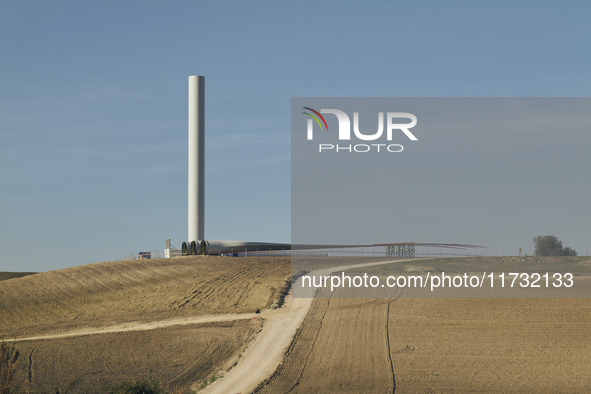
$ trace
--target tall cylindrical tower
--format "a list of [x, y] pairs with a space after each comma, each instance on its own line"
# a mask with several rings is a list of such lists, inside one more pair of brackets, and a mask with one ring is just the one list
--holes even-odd
[[204, 240], [204, 136], [205, 132], [204, 127], [204, 76], [189, 76], [188, 113], [188, 242]]

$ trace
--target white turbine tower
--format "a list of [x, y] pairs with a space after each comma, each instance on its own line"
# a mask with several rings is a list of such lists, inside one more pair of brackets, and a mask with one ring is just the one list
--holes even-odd
[[204, 240], [204, 148], [205, 142], [204, 115], [205, 111], [204, 86], [204, 76], [189, 76], [188, 113], [188, 243], [195, 241], [198, 245], [200, 240]]
[[[406, 245], [410, 243], [398, 244], [370, 244], [348, 245], [320, 245], [316, 244], [302, 245], [293, 245], [289, 243], [250, 242], [240, 241], [216, 240], [205, 240], [204, 233], [204, 178], [205, 162], [204, 158], [205, 132], [204, 122], [205, 106], [204, 90], [205, 80], [203, 76], [189, 76], [188, 101], [188, 242], [183, 242], [182, 255], [193, 254], [217, 254], [250, 251], [290, 250], [294, 247], [300, 249], [325, 249], [340, 248]], [[458, 248], [477, 247], [473, 245], [417, 243], [411, 243], [414, 245]], [[169, 251], [171, 246], [167, 244], [167, 248]]]

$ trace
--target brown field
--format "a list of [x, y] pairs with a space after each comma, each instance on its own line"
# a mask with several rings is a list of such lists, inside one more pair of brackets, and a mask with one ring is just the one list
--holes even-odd
[[291, 345], [283, 362], [267, 384], [256, 393], [392, 393], [394, 388], [392, 365], [389, 358], [388, 343], [388, 309], [392, 301], [384, 299], [375, 300], [326, 298], [314, 300], [309, 313]]
[[249, 257], [239, 258], [192, 256], [178, 258], [105, 262], [46, 272], [0, 282], [0, 338], [11, 338], [51, 332], [60, 332], [87, 327], [98, 327], [130, 322], [146, 322], [192, 316], [251, 312], [268, 306], [290, 273], [290, 258]]
[[[161, 321], [186, 321], [193, 317], [252, 312], [269, 306], [277, 297], [290, 274], [289, 258], [231, 258], [196, 256], [179, 258], [106, 262], [42, 273], [0, 282], [0, 338], [7, 340], [38, 335], [59, 334]], [[261, 319], [244, 319], [234, 321], [173, 326], [149, 330], [74, 336], [68, 338], [18, 341], [15, 346], [21, 352], [19, 380], [25, 380], [24, 388], [32, 392], [46, 393], [103, 393], [110, 383], [148, 375], [148, 370], [171, 389], [186, 390], [230, 368], [263, 323]]]
[[181, 326], [137, 332], [114, 333], [59, 339], [18, 342], [17, 347], [21, 353], [20, 376], [27, 382], [22, 386], [32, 392], [38, 391], [54, 394], [58, 389], [60, 393], [105, 393], [113, 383], [136, 378], [146, 378], [151, 370], [152, 376], [164, 383], [173, 392], [186, 392], [192, 384], [202, 382], [212, 377], [216, 372], [230, 368], [229, 359], [239, 354], [260, 326], [261, 319]]
[[591, 391], [591, 326], [590, 301], [585, 299], [351, 299], [328, 298], [314, 300], [311, 310], [278, 370], [256, 393], [387, 393], [490, 392], [582, 393]]
[[[573, 393], [591, 392], [591, 300], [584, 298], [556, 299], [434, 299], [412, 298], [358, 299], [340, 298], [338, 292], [313, 300], [309, 311], [277, 370], [254, 392], [261, 393], [362, 393], [512, 392]], [[254, 312], [268, 306], [276, 299], [290, 274], [290, 258], [226, 258], [197, 256], [184, 258], [107, 262], [0, 281], [0, 337], [9, 340], [16, 337], [65, 333], [166, 321], [188, 321], [194, 317]], [[185, 392], [232, 368], [245, 348], [264, 324], [263, 320], [243, 316], [241, 320], [171, 326], [142, 331], [131, 331], [17, 342], [16, 346], [21, 351], [20, 378], [25, 380], [27, 391], [41, 393], [102, 393], [110, 383], [148, 374], [148, 370], [175, 392]], [[521, 261], [479, 258], [475, 260], [430, 260], [399, 263], [395, 268], [375, 268], [376, 274], [428, 267], [430, 271], [449, 270], [450, 265], [475, 264], [513, 264]], [[584, 274], [589, 270], [591, 259], [538, 260], [536, 264], [575, 266]], [[350, 259], [340, 263], [349, 264], [358, 262]]]

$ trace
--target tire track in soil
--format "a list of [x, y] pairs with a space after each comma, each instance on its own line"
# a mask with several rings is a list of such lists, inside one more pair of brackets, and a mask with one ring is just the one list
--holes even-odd
[[[176, 303], [176, 308], [191, 307], [195, 307], [197, 306], [205, 301], [215, 301], [216, 299], [215, 295], [221, 292], [227, 288], [234, 288], [236, 283], [244, 283], [243, 287], [236, 291], [237, 293], [242, 292], [241, 298], [245, 292], [248, 296], [248, 282], [259, 278], [263, 273], [259, 274], [255, 279], [244, 280], [253, 272], [248, 270], [244, 270], [239, 272], [224, 273], [221, 275], [208, 281], [203, 281], [196, 284], [192, 287], [191, 292]], [[235, 302], [239, 305], [240, 299]], [[192, 303], [196, 298], [196, 301]]]
[[[391, 304], [399, 298], [401, 292], [398, 288], [390, 299], [355, 299], [349, 304], [340, 299], [335, 299], [339, 301], [334, 305], [330, 302], [333, 292], [329, 298], [314, 298], [310, 310], [303, 323], [298, 329], [282, 360], [277, 368], [266, 381], [258, 386], [253, 392], [259, 394], [273, 393], [306, 392], [310, 390], [326, 389], [329, 387], [312, 387], [308, 384], [299, 389], [307, 369], [317, 369], [317, 364], [308, 368], [311, 355], [316, 351], [315, 363], [322, 359], [317, 353], [323, 353], [329, 349], [315, 350], [320, 336], [324, 336], [323, 346], [327, 346], [326, 336], [334, 335], [334, 326], [324, 334], [320, 333], [328, 312], [330, 312], [333, 326], [343, 319], [347, 321], [354, 320], [360, 312], [378, 308], [385, 307], [381, 314], [384, 318], [383, 323], [385, 328], [380, 336], [386, 344], [387, 350], [383, 355], [386, 359], [388, 366], [387, 370], [390, 376], [388, 388], [383, 386], [379, 389], [380, 384], [374, 388], [385, 392], [394, 393], [396, 389], [395, 376], [392, 357], [390, 353], [390, 327], [389, 316]], [[346, 357], [338, 349], [334, 355]], [[348, 338], [343, 337], [345, 344]], [[346, 390], [345, 386], [338, 388]], [[350, 317], [338, 317], [342, 315]], [[350, 383], [355, 383], [353, 379]], [[310, 330], [314, 331], [313, 335]]]
[[390, 323], [390, 310], [391, 304], [396, 300], [393, 300], [388, 303], [386, 315], [386, 337], [387, 347], [388, 359], [390, 367], [390, 371], [392, 376], [392, 382], [393, 384], [392, 393], [396, 393], [396, 379], [393, 366], [393, 362], [391, 354], [390, 333], [389, 325]]
[[173, 389], [185, 388], [193, 382], [193, 378], [201, 371], [208, 371], [210, 372], [216, 369], [219, 365], [216, 365], [211, 361], [215, 353], [216, 359], [223, 358], [224, 360], [231, 356], [231, 352], [225, 351], [225, 347], [217, 343], [216, 344], [207, 346], [207, 350], [201, 354], [187, 367], [176, 376], [168, 381], [167, 385]]
[[390, 369], [392, 376], [392, 382], [393, 386], [392, 391], [393, 394], [396, 392], [396, 377], [393, 364], [392, 355], [390, 336], [390, 309], [392, 304], [401, 296], [402, 292], [402, 288], [397, 288], [395, 298], [389, 301], [388, 302], [386, 317], [386, 338], [388, 354], [388, 358], [390, 365]]
[[[206, 287], [208, 287], [208, 294], [207, 298], [213, 297], [215, 293], [223, 293], [228, 294], [228, 283], [240, 283], [240, 285], [233, 287], [234, 294], [239, 293], [239, 299], [247, 301], [249, 296], [249, 288], [253, 287], [252, 282], [243, 277], [250, 275], [257, 277], [253, 280], [258, 280], [264, 275], [264, 281], [268, 283], [269, 279], [269, 275], [267, 273], [269, 270], [270, 264], [261, 264], [257, 268], [257, 270], [248, 269], [237, 272], [227, 268], [225, 270], [221, 275], [210, 275], [209, 278], [215, 278], [215, 279], [208, 281]], [[99, 280], [98, 284], [95, 278], [91, 278], [90, 281], [85, 287], [90, 287], [97, 291], [97, 287], [103, 290], [110, 289], [116, 291], [122, 285], [119, 280], [107, 277], [106, 277], [104, 282]], [[316, 332], [314, 338], [309, 344], [314, 347], [318, 339], [318, 333], [323, 326], [324, 317], [326, 314], [328, 309], [325, 304], [322, 310], [316, 308], [314, 313], [318, 314], [322, 313], [322, 322], [316, 326]], [[274, 316], [275, 321], [271, 324], [275, 327], [275, 334], [277, 337], [277, 328], [282, 326], [283, 319], [287, 319], [285, 324], [289, 321], [294, 321], [293, 316], [284, 315], [282, 318], [279, 313]], [[281, 341], [288, 338], [288, 342], [284, 346], [287, 348], [297, 332], [301, 325], [302, 320], [298, 320], [301, 322], [294, 328], [293, 334], [290, 329], [288, 337], [284, 333], [285, 329], [280, 329], [279, 335], [283, 334]], [[313, 300], [306, 300], [306, 302], [301, 299], [297, 301], [298, 309], [296, 310], [309, 312]], [[179, 277], [180, 281], [185, 281], [186, 285], [190, 283], [191, 279], [184, 280], [189, 277], [186, 275], [183, 277]], [[265, 337], [265, 329], [263, 333], [257, 337], [257, 341]], [[268, 376], [272, 374], [278, 367], [268, 370]], [[110, 271], [106, 268], [113, 268], [111, 267], [99, 267], [105, 269], [105, 271]], [[215, 301], [215, 305], [219, 302], [219, 295]], [[358, 264], [356, 266], [357, 268], [366, 264]], [[333, 270], [342, 269], [344, 267], [337, 267]], [[61, 352], [61, 349], [58, 350], [58, 359]], [[168, 277], [164, 282], [174, 278]], [[302, 319], [306, 318], [304, 313], [301, 318]], [[161, 285], [166, 285], [166, 283], [158, 283]], [[200, 302], [205, 298], [200, 298], [199, 302]], [[384, 264], [388, 262], [383, 262], [380, 264]], [[85, 272], [87, 276], [89, 272]], [[276, 271], [272, 273], [276, 275]], [[192, 276], [193, 280], [196, 276]], [[47, 290], [51, 291], [51, 287]], [[223, 287], [223, 291], [219, 289]], [[177, 320], [174, 324], [178, 324]], [[297, 337], [301, 337], [301, 333]], [[81, 333], [83, 335], [89, 333]], [[264, 376], [261, 380], [265, 380]], [[367, 264], [368, 265], [376, 265], [374, 264]], [[259, 376], [259, 371], [256, 376]], [[128, 283], [130, 281], [123, 281]], [[235, 290], [237, 286], [239, 289]], [[105, 366], [109, 369], [111, 367]], [[306, 307], [303, 305], [309, 305]], [[117, 331], [121, 331], [118, 328]], [[105, 331], [101, 329], [100, 331]], [[259, 381], [259, 379], [255, 384]]]
[[318, 335], [322, 328], [324, 319], [326, 315], [327, 310], [330, 305], [330, 300], [332, 297], [333, 293], [331, 293], [329, 298], [326, 301], [326, 305], [324, 306], [324, 310], [322, 316], [319, 320], [318, 328], [315, 334], [311, 344], [310, 349], [305, 358], [298, 377], [296, 381], [293, 386], [288, 389], [287, 393], [291, 392], [299, 383], [303, 375], [305, 369], [308, 363], [308, 360], [316, 344], [318, 337]]
[[34, 347], [29, 354], [28, 361], [29, 359], [28, 368], [28, 376], [27, 374], [28, 383], [32, 383], [33, 376], [32, 371], [32, 366], [33, 362], [32, 357], [36, 347]]
[[155, 259], [143, 261], [122, 261], [98, 263], [41, 273], [0, 283], [0, 297], [9, 307], [0, 309], [0, 321], [6, 322], [0, 329], [0, 335], [11, 336], [29, 336], [75, 330], [81, 327], [96, 328], [136, 321], [147, 322], [177, 317], [182, 318], [197, 314], [204, 315], [250, 312], [267, 305], [269, 288], [278, 286], [289, 273], [289, 260], [270, 258], [195, 258], [187, 257], [175, 259]]
[[[386, 347], [385, 326], [387, 322], [387, 311], [388, 303], [381, 303], [368, 302], [373, 307], [365, 308], [363, 304], [357, 304], [357, 308], [334, 308], [332, 300], [338, 303], [347, 302], [340, 299], [315, 299], [312, 308], [294, 338], [280, 365], [262, 387], [253, 392], [258, 394], [279, 393], [338, 392], [356, 392], [364, 377], [346, 376], [345, 380], [340, 382], [341, 386], [334, 386], [339, 380], [337, 370], [341, 367], [325, 365], [327, 360], [333, 360], [344, 368], [351, 368], [352, 365], [372, 365], [376, 362], [383, 364], [382, 373], [388, 374], [390, 378], [374, 384], [374, 391], [370, 388], [369, 392], [394, 393], [393, 369]], [[367, 320], [369, 314], [383, 317], [375, 320]], [[363, 348], [373, 342], [373, 347]], [[322, 383], [325, 378], [331, 381], [327, 383]], [[384, 328], [376, 330], [371, 326]], [[361, 324], [353, 323], [359, 319]], [[352, 361], [351, 357], [358, 358]], [[365, 329], [369, 330], [366, 334]]]

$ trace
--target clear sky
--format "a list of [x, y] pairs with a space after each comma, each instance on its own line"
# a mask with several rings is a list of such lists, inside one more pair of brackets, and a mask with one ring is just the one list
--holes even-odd
[[[591, 88], [591, 28], [588, 22], [591, 7], [587, 1], [311, 1], [289, 2], [266, 1], [98, 2], [58, 1], [2, 1], [0, 9], [0, 271], [41, 271], [122, 258], [142, 250], [163, 250], [167, 235], [178, 248], [187, 235], [187, 76], [197, 74], [206, 76], [206, 238], [280, 242], [290, 241], [290, 97], [588, 97]], [[591, 251], [589, 242], [583, 242], [566, 231], [553, 234], [581, 254]], [[589, 211], [576, 210], [564, 214], [589, 217]], [[532, 242], [521, 246], [532, 252]], [[489, 251], [503, 253], [502, 246]]]

